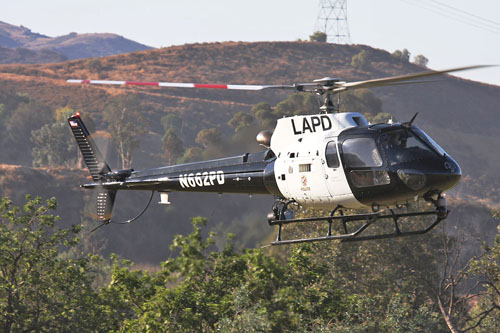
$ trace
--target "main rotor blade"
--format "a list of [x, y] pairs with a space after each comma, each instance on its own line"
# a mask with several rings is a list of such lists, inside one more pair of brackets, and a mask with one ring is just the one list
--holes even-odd
[[443, 79], [435, 79], [431, 80], [427, 79], [428, 80], [417, 80], [407, 81], [388, 83], [384, 84], [384, 86], [394, 86], [398, 85], [415, 84], [421, 84], [428, 83], [441, 82], [445, 80]]
[[376, 79], [361, 81], [342, 83], [336, 84], [332, 91], [335, 92], [344, 91], [350, 89], [366, 88], [379, 87], [384, 86], [393, 85], [397, 83], [421, 83], [417, 81], [411, 81], [414, 79], [421, 78], [443, 74], [448, 73], [459, 71], [490, 67], [493, 65], [473, 65], [475, 66], [470, 66], [454, 68], [444, 70], [436, 71], [429, 71], [398, 76]]
[[150, 82], [128, 81], [121, 81], [99, 80], [84, 80], [70, 79], [65, 82], [71, 83], [84, 84], [109, 85], [122, 85], [145, 86], [172, 87], [170, 88], [199, 88], [218, 89], [241, 90], [246, 90], [255, 91], [267, 89], [297, 89], [297, 86], [293, 85], [242, 85], [220, 84], [207, 84], [185, 83], [163, 82]]
[[290, 89], [299, 91], [320, 92], [328, 91], [339, 92], [350, 89], [367, 88], [404, 84], [422, 83], [424, 81], [418, 81], [414, 79], [422, 78], [459, 71], [489, 67], [492, 65], [476, 65], [471, 66], [455, 68], [437, 71], [429, 71], [398, 76], [352, 82], [341, 82], [336, 79], [327, 78], [318, 80], [313, 83], [297, 83], [290, 85], [244, 85], [222, 84], [207, 84], [187, 83], [165, 82], [118, 81], [106, 80], [79, 80], [71, 79], [66, 81], [69, 83], [105, 85], [121, 85], [144, 86], [152, 86], [176, 88], [198, 88], [217, 89], [240, 90], [257, 91], [267, 89]]

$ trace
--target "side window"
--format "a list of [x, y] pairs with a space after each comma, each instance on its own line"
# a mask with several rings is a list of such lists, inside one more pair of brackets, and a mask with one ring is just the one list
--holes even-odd
[[343, 155], [346, 163], [348, 167], [378, 167], [382, 165], [382, 160], [380, 155], [377, 149], [375, 142], [372, 138], [355, 138], [351, 139], [347, 139], [343, 142], [342, 147]]
[[385, 185], [390, 184], [390, 178], [386, 171], [380, 170], [352, 170], [349, 175], [352, 182], [354, 186], [359, 188], [362, 187], [376, 186], [381, 185]]
[[327, 145], [325, 154], [328, 167], [333, 168], [338, 168], [339, 166], [339, 162], [336, 143], [334, 141], [330, 141]]
[[299, 164], [299, 172], [311, 172], [311, 164]]

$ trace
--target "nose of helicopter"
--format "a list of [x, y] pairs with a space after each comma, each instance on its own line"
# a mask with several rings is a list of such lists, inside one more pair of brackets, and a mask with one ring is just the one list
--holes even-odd
[[420, 170], [410, 169], [399, 169], [397, 172], [398, 176], [407, 187], [414, 191], [420, 191], [424, 189], [434, 191], [436, 190], [441, 192], [449, 189], [456, 185], [461, 180], [461, 169], [457, 162], [447, 155], [444, 159], [435, 160], [430, 163]]
[[461, 169], [457, 162], [447, 155], [443, 164], [441, 172], [437, 172], [430, 180], [432, 181], [431, 184], [440, 190], [444, 191], [451, 188], [457, 184], [460, 180], [462, 174]]

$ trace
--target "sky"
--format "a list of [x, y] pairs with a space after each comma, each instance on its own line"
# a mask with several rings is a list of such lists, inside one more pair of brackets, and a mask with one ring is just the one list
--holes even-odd
[[[183, 0], [84, 0], [23, 0], [9, 1], [5, 0], [0, 3], [0, 20], [15, 25], [22, 25], [36, 32], [53, 37], [67, 34], [71, 32], [84, 33], [104, 32], [115, 33], [138, 42], [154, 47], [162, 47], [192, 43], [232, 41], [291, 41], [308, 38], [315, 31], [320, 0]], [[428, 68], [440, 69], [480, 64], [500, 65], [500, 1], [488, 0], [347, 0], [347, 18], [350, 35], [350, 43], [367, 45], [391, 52], [407, 48], [413, 56], [421, 54], [429, 59]], [[456, 75], [475, 80], [500, 86], [500, 67], [464, 72]], [[325, 76], [336, 76], [333, 68], [331, 73], [325, 73]]]

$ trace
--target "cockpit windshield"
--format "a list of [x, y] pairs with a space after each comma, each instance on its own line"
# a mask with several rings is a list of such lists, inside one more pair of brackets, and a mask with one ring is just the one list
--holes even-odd
[[436, 150], [436, 152], [442, 156], [445, 156], [446, 154], [445, 150], [438, 144], [428, 135], [422, 130], [416, 126], [412, 126], [411, 130], [421, 139], [431, 146]]
[[436, 157], [437, 152], [431, 148], [433, 146], [426, 142], [429, 140], [424, 140], [411, 131], [404, 129], [399, 129], [401, 130], [392, 131], [381, 136], [380, 142], [381, 146], [386, 153], [390, 163], [392, 165], [414, 161], [423, 159]]

